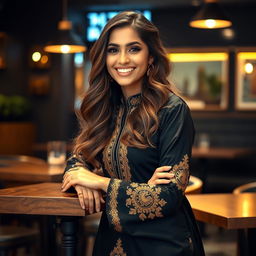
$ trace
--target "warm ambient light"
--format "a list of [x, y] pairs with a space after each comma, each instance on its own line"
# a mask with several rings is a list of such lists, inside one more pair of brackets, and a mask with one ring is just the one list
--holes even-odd
[[70, 53], [85, 52], [86, 48], [80, 38], [71, 31], [72, 24], [71, 22], [66, 20], [61, 20], [58, 25], [58, 29], [57, 38], [52, 42], [45, 46], [44, 49], [46, 52], [55, 53], [63, 53], [65, 54]]
[[244, 67], [245, 73], [250, 74], [252, 73], [254, 69], [252, 63], [246, 63]]
[[72, 53], [82, 52], [86, 51], [86, 47], [85, 46], [71, 45], [47, 45], [49, 46], [45, 46], [44, 49], [46, 52], [55, 53], [65, 53], [63, 54]]
[[232, 23], [226, 16], [220, 7], [218, 3], [218, 0], [205, 0], [205, 2], [202, 7], [199, 11], [192, 19], [189, 24], [191, 27], [203, 29], [213, 29], [231, 27]]
[[209, 61], [224, 61], [228, 59], [228, 54], [226, 53], [217, 52], [215, 53], [170, 53], [169, 52], [168, 57], [171, 62], [192, 62]]
[[230, 21], [222, 20], [206, 19], [208, 20], [201, 20], [191, 21], [190, 24], [191, 27], [205, 29], [213, 29], [229, 27], [233, 24]]
[[216, 25], [216, 21], [213, 19], [209, 19], [205, 20], [205, 25], [209, 28], [214, 28]]
[[42, 64], [46, 64], [48, 61], [48, 56], [44, 55], [40, 58], [42, 59], [40, 60]]
[[70, 52], [70, 48], [72, 48], [68, 45], [61, 45], [60, 47], [60, 51], [63, 53], [69, 53]]
[[34, 62], [38, 62], [41, 58], [41, 53], [39, 52], [34, 52], [32, 55], [32, 59]]

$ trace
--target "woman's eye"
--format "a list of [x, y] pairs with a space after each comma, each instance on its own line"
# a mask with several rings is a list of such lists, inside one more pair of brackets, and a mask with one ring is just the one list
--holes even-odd
[[142, 49], [139, 47], [131, 47], [129, 50], [129, 52], [136, 53], [140, 51]]
[[113, 47], [107, 49], [107, 53], [113, 53], [111, 54], [116, 53], [118, 52], [118, 49]]

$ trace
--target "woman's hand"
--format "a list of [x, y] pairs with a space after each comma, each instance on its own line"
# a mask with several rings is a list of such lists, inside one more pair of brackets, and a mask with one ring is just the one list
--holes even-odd
[[172, 167], [170, 166], [164, 166], [157, 168], [152, 176], [148, 182], [149, 185], [169, 184], [174, 176], [174, 174], [169, 172], [170, 171]]
[[105, 203], [104, 198], [103, 200], [102, 194], [100, 190], [96, 190], [87, 188], [80, 185], [76, 185], [75, 188], [75, 189], [77, 192], [79, 200], [81, 207], [87, 211], [91, 214], [95, 212], [100, 212], [101, 207], [101, 203]]
[[98, 190], [102, 190], [106, 192], [109, 184], [110, 178], [100, 176], [88, 170], [83, 167], [74, 167], [69, 170], [69, 171], [65, 173], [62, 186], [62, 190], [63, 192], [69, 189], [71, 186], [80, 185], [87, 188]]

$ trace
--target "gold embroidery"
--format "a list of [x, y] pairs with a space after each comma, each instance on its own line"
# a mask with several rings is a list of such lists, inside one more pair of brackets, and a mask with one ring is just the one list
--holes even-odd
[[177, 185], [178, 189], [182, 190], [183, 192], [184, 193], [189, 181], [189, 158], [187, 154], [186, 153], [180, 163], [173, 166], [170, 172], [173, 173], [174, 173], [174, 177], [171, 181]]
[[122, 247], [122, 242], [120, 238], [117, 240], [117, 241], [116, 245], [113, 250], [113, 252], [112, 250], [109, 256], [125, 256], [127, 255], [124, 251]]
[[116, 231], [121, 232], [122, 230], [122, 228], [120, 224], [120, 219], [118, 215], [118, 211], [117, 207], [118, 205], [117, 198], [118, 194], [118, 190], [120, 186], [121, 181], [116, 179], [114, 179], [112, 184], [111, 191], [109, 197], [110, 197], [110, 201], [109, 203], [110, 209], [109, 213], [112, 219], [112, 222]]
[[125, 145], [121, 142], [120, 143], [120, 148], [119, 153], [120, 161], [120, 165], [122, 172], [122, 176], [123, 176], [122, 178], [126, 181], [131, 181], [131, 176], [130, 169], [127, 156], [127, 146]]
[[[106, 147], [103, 152], [103, 160], [105, 168], [111, 177], [117, 178], [121, 178], [123, 180], [129, 181], [131, 180], [131, 176], [130, 169], [127, 156], [127, 146], [120, 141], [121, 134], [123, 130], [121, 132], [121, 120], [124, 112], [124, 108], [121, 108], [118, 114], [117, 120], [116, 127], [110, 140], [110, 142]], [[118, 158], [117, 160], [120, 167], [120, 177], [117, 177], [117, 171], [114, 162], [113, 158], [114, 150], [118, 150]], [[113, 149], [116, 143], [118, 143], [118, 145], [117, 149]], [[118, 138], [119, 142], [117, 140]]]
[[128, 207], [130, 206], [129, 214], [134, 215], [139, 214], [139, 218], [144, 221], [146, 219], [153, 219], [156, 217], [163, 217], [162, 213], [161, 212], [162, 207], [167, 203], [164, 199], [159, 199], [159, 195], [161, 192], [161, 188], [153, 185], [143, 184], [138, 185], [137, 183], [131, 183], [129, 188], [128, 188], [126, 192], [126, 193], [131, 197], [126, 200], [126, 206]]
[[141, 95], [140, 94], [136, 96], [134, 96], [130, 99], [130, 103], [132, 106], [136, 106], [140, 103], [141, 99]]
[[105, 148], [103, 152], [103, 160], [105, 168], [111, 177], [117, 178], [115, 173], [114, 172], [114, 164], [112, 160], [112, 156], [114, 145], [116, 141], [118, 134], [120, 131], [121, 122], [121, 118], [123, 113], [122, 109], [120, 109], [117, 117], [116, 126], [112, 136], [110, 140], [110, 142]]

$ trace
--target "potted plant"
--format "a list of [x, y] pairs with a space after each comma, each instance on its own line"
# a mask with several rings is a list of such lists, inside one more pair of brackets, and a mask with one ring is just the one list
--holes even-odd
[[0, 93], [0, 154], [31, 154], [33, 145], [35, 141], [35, 126], [32, 121], [32, 107], [30, 102], [26, 97], [17, 95], [9, 96], [4, 95]]

